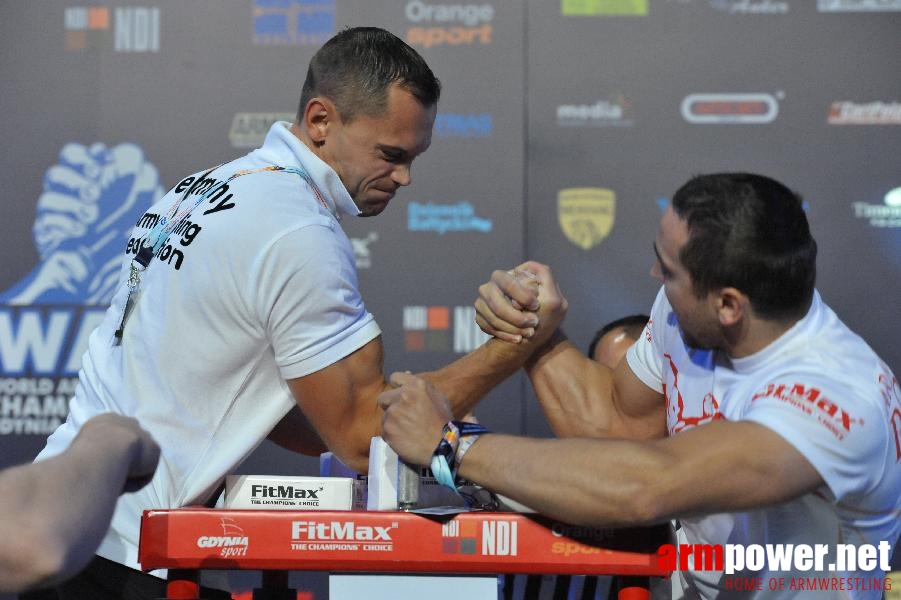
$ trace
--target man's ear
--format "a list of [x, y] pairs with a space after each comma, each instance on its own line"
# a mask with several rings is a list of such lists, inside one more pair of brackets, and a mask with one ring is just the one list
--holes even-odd
[[723, 327], [730, 327], [740, 322], [743, 318], [747, 316], [751, 308], [748, 296], [736, 288], [732, 287], [726, 287], [719, 290], [716, 300], [717, 304], [716, 308], [719, 321]]
[[314, 97], [308, 101], [304, 111], [302, 125], [310, 139], [315, 145], [319, 146], [324, 143], [329, 131], [329, 126], [332, 121], [337, 118], [337, 114], [334, 104], [326, 98], [322, 97]]

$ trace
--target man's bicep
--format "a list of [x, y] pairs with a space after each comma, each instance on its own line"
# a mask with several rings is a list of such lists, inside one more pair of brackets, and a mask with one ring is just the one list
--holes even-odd
[[297, 404], [326, 445], [343, 461], [362, 473], [368, 468], [368, 450], [371, 438], [379, 435], [382, 412], [376, 402], [377, 397], [386, 387], [383, 372], [383, 351], [380, 337], [376, 337], [359, 349], [325, 368], [304, 376], [292, 379], [287, 382]]
[[613, 400], [618, 421], [624, 429], [625, 436], [634, 439], [651, 439], [666, 436], [666, 410], [665, 397], [661, 392], [650, 387], [637, 377], [630, 367], [627, 360], [622, 360], [613, 373]]
[[667, 457], [670, 468], [661, 475], [666, 489], [661, 490], [661, 497], [667, 498], [668, 512], [676, 516], [687, 516], [754, 509], [787, 501], [812, 491], [823, 485], [823, 479], [807, 458], [782, 436], [764, 425], [748, 421], [716, 421], [683, 432], [656, 443]]

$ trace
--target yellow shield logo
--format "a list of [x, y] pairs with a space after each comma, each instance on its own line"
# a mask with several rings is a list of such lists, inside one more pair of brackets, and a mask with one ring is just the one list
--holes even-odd
[[601, 188], [568, 188], [558, 191], [558, 218], [562, 231], [571, 242], [582, 249], [587, 250], [598, 244], [607, 237], [612, 229], [615, 218], [615, 194], [613, 190]]

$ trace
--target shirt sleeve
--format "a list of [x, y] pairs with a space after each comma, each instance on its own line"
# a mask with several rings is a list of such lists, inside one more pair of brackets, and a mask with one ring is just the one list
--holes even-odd
[[637, 377], [646, 385], [656, 391], [663, 393], [663, 339], [671, 310], [661, 287], [652, 307], [649, 321], [641, 335], [627, 352], [626, 357], [630, 368]]
[[788, 373], [762, 384], [750, 399], [742, 419], [759, 423], [779, 434], [807, 459], [821, 476], [837, 501], [841, 501], [849, 495], [862, 495], [872, 489], [881, 477], [887, 433], [883, 425], [885, 417], [873, 403], [857, 395], [853, 391], [814, 373]]
[[320, 370], [342, 359], [379, 335], [380, 330], [372, 315], [367, 311], [359, 291], [353, 253], [348, 240], [336, 223], [321, 223], [298, 228], [281, 236], [267, 249], [258, 265], [256, 310], [266, 329], [274, 351], [276, 362], [284, 379], [300, 377]]

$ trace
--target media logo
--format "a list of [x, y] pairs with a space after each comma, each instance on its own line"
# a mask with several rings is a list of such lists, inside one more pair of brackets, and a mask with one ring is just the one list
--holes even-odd
[[476, 4], [428, 4], [420, 0], [412, 0], [405, 5], [405, 16], [408, 21], [418, 25], [407, 29], [406, 40], [410, 45], [428, 48], [441, 45], [459, 46], [480, 44], [487, 45], [492, 43], [493, 27], [492, 23], [495, 12], [494, 6], [488, 3]]
[[862, 202], [853, 202], [854, 216], [859, 219], [866, 219], [869, 223], [871, 227], [884, 228], [901, 228], [901, 187], [897, 187], [889, 191], [885, 196], [882, 204], [870, 204]]
[[490, 232], [494, 226], [492, 220], [478, 217], [471, 203], [465, 201], [454, 204], [438, 204], [429, 202], [425, 204], [414, 202], [408, 203], [408, 231], [431, 231], [439, 233], [473, 231], [484, 233]]
[[320, 46], [335, 34], [335, 0], [254, 0], [253, 17], [253, 45], [297, 45]]
[[475, 322], [475, 309], [471, 306], [457, 306], [452, 308], [445, 306], [404, 306], [403, 311], [403, 326], [405, 337], [405, 349], [409, 352], [443, 352], [468, 353], [484, 343], [490, 337], [482, 331]]
[[111, 26], [113, 33], [113, 49], [117, 52], [137, 53], [160, 52], [160, 8], [133, 6], [112, 8], [112, 20], [110, 16], [110, 8], [106, 6], [89, 6], [87, 7], [66, 7], [64, 14], [64, 25], [66, 32], [66, 44], [68, 50], [98, 49], [107, 45]]
[[856, 103], [848, 101], [835, 101], [830, 106], [827, 122], [833, 125], [901, 125], [901, 102], [882, 102]]
[[648, 0], [561, 0], [561, 15], [566, 16], [646, 16], [648, 12]]
[[680, 107], [681, 113], [685, 121], [694, 124], [764, 124], [773, 122], [779, 114], [779, 103], [774, 95], [763, 93], [726, 93], [704, 94], [699, 93], [686, 96], [683, 100]]
[[731, 14], [744, 14], [767, 15], [787, 14], [789, 11], [789, 5], [787, 1], [765, 0], [710, 0], [711, 6], [716, 9]]
[[243, 529], [239, 526], [230, 518], [223, 517], [219, 519], [222, 530], [222, 535], [208, 536], [199, 536], [196, 541], [197, 547], [202, 548], [219, 549], [219, 556], [227, 558], [233, 557], [246, 556], [249, 545], [249, 539]]
[[256, 148], [262, 145], [267, 134], [274, 123], [281, 121], [293, 122], [295, 113], [271, 112], [242, 112], [234, 115], [228, 136], [232, 147], [237, 148]]
[[593, 104], [581, 105], [576, 104], [557, 106], [557, 125], [568, 127], [595, 126], [611, 126], [628, 127], [633, 125], [632, 110], [632, 105], [630, 100], [620, 93], [615, 93], [607, 99], [599, 100]]
[[817, 7], [819, 12], [890, 12], [901, 11], [901, 0], [818, 0]]
[[377, 232], [371, 231], [363, 238], [355, 238], [351, 237], [350, 240], [353, 250], [357, 269], [369, 269], [372, 263], [370, 246], [373, 242], [378, 241], [379, 237]]
[[584, 250], [588, 250], [603, 241], [609, 234], [613, 227], [615, 219], [616, 197], [612, 189], [585, 187], [563, 189], [558, 192], [557, 206], [558, 210], [558, 221], [565, 236], [574, 244]]
[[493, 132], [493, 120], [490, 113], [472, 114], [448, 113], [438, 113], [435, 120], [434, 131], [435, 136], [439, 138], [477, 138], [490, 137]]
[[29, 273], [0, 293], [0, 434], [50, 434], [68, 414], [68, 403], [77, 382], [76, 375], [90, 334], [100, 322], [116, 288], [122, 257], [130, 231], [144, 210], [163, 195], [156, 167], [147, 162], [139, 146], [126, 143], [111, 148], [99, 143], [87, 146], [70, 142], [61, 149], [58, 163], [45, 171], [42, 194], [37, 198], [33, 237], [40, 261]]

